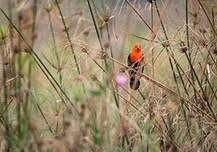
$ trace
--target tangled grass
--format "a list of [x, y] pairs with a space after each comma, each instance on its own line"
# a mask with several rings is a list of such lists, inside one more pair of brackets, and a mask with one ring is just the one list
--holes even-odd
[[[0, 93], [0, 151], [22, 152], [37, 151], [59, 151], [63, 152], [98, 151], [134, 152], [143, 151], [216, 151], [217, 99], [217, 28], [216, 24], [217, 6], [216, 1], [202, 0], [158, 0], [154, 1], [124, 0], [51, 0], [45, 1], [35, 0], [27, 1], [23, 0], [13, 1], [0, 0], [0, 20]], [[137, 72], [141, 78], [141, 84], [139, 90], [131, 90], [129, 86], [129, 79], [128, 70], [133, 68], [127, 66], [126, 62], [130, 47], [134, 42], [141, 43], [145, 69], [143, 73]]]

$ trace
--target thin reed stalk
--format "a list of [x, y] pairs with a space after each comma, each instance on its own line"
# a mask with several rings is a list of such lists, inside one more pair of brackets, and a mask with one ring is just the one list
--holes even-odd
[[[59, 93], [58, 89], [60, 90], [66, 99], [75, 110], [78, 115], [78, 112], [76, 108], [68, 96], [57, 81], [56, 80], [54, 77], [43, 62], [42, 61], [38, 55], [36, 53], [29, 43], [28, 43], [22, 34], [12, 21], [7, 15], [3, 9], [1, 7], [0, 9], [1, 11], [5, 17], [13, 27], [19, 35], [23, 41], [29, 49], [32, 56], [34, 60], [37, 64], [40, 69], [46, 77], [53, 87], [54, 87], [55, 91], [57, 91], [58, 95], [62, 98], [60, 94]], [[56, 87], [57, 85], [57, 89]], [[64, 100], [63, 101], [64, 103]]]

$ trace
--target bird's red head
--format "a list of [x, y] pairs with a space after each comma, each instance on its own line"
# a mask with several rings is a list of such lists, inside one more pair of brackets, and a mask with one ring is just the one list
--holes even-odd
[[137, 43], [135, 43], [132, 47], [130, 51], [130, 58], [131, 62], [135, 62], [141, 60], [142, 56], [141, 45]]

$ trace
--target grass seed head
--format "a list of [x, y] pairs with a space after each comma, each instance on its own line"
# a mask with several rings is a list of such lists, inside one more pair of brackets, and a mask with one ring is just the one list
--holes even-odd
[[168, 48], [170, 45], [171, 44], [167, 41], [164, 41], [162, 44], [162, 45], [164, 48]]
[[187, 52], [187, 46], [186, 46], [184, 41], [181, 41], [180, 44], [180, 51], [183, 53]]

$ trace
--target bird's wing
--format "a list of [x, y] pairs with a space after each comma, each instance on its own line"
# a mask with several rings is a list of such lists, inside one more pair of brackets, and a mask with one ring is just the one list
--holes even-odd
[[131, 67], [132, 63], [130, 59], [130, 53], [128, 56], [127, 63], [129, 67], [130, 65]]

